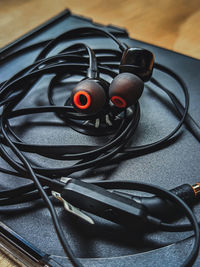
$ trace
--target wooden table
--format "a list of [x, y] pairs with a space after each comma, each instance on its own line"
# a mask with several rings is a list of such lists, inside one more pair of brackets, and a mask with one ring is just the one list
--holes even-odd
[[90, 1], [66, 0], [0, 0], [0, 46], [3, 46], [17, 38], [58, 13], [66, 8], [70, 8], [74, 13], [93, 18], [97, 22], [106, 24], [110, 23], [127, 28], [130, 34], [133, 38], [147, 42], [189, 55], [200, 59], [200, 0], [159, 0], [161, 1], [153, 0], [96, 0]]
[[[131, 37], [182, 53], [196, 58], [200, 59], [200, 0], [159, 0], [108, 0], [96, 0], [90, 1], [68, 0], [0, 0], [0, 47], [4, 46], [35, 27], [44, 22], [66, 8], [79, 15], [83, 15], [91, 18], [95, 21], [105, 24], [112, 24], [124, 27], [129, 31]], [[5, 256], [2, 251], [0, 255], [0, 263], [2, 267], [15, 266], [21, 266]]]

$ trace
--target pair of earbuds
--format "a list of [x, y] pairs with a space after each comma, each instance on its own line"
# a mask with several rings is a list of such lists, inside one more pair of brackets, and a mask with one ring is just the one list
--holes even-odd
[[[154, 61], [154, 55], [149, 51], [145, 49], [139, 48], [126, 48], [123, 52], [121, 60], [119, 67], [119, 74], [115, 76], [110, 84], [106, 81], [100, 78], [99, 79], [97, 64], [96, 62], [96, 68], [89, 68], [88, 74], [86, 78], [78, 83], [72, 91], [71, 96], [71, 101], [77, 111], [83, 113], [90, 114], [94, 114], [100, 112], [110, 100], [113, 104], [113, 105], [120, 109], [123, 109], [135, 104], [141, 96], [143, 92], [144, 87], [144, 83], [150, 80], [153, 71]], [[90, 55], [95, 55], [90, 48]]]

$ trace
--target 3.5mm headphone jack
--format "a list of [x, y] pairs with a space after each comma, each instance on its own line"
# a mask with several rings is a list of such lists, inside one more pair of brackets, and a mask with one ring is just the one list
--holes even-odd
[[196, 198], [200, 197], [200, 183], [197, 183], [191, 186], [194, 192]]

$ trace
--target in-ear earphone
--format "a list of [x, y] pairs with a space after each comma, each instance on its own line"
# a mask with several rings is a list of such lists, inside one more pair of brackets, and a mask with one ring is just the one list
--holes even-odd
[[115, 77], [111, 83], [109, 90], [109, 94], [110, 98], [114, 105], [120, 108], [124, 108], [132, 105], [136, 103], [141, 96], [143, 91], [144, 86], [144, 82], [146, 82], [150, 80], [153, 71], [154, 57], [153, 53], [145, 49], [139, 48], [128, 48], [123, 52], [119, 68], [120, 73]]
[[126, 108], [134, 104], [138, 101], [142, 94], [144, 86], [144, 82], [146, 82], [150, 80], [153, 71], [154, 57], [153, 53], [145, 49], [137, 48], [127, 48], [123, 51], [121, 61], [119, 67], [120, 73], [114, 78], [109, 87], [104, 80], [98, 78], [99, 74], [95, 55], [90, 48], [85, 45], [81, 45], [86, 47], [89, 54], [89, 60], [88, 77], [82, 81], [78, 83], [76, 87], [73, 90], [71, 96], [71, 100], [76, 109], [80, 112], [90, 114], [96, 113], [102, 110], [105, 104], [109, 99], [118, 108]]
[[110, 99], [115, 106], [119, 108], [125, 108], [135, 104], [138, 101], [142, 94], [144, 86], [144, 82], [137, 76], [131, 73], [124, 72], [117, 75], [113, 80], [110, 85], [109, 90], [109, 95]]
[[104, 88], [103, 86], [103, 81], [101, 82], [100, 83], [100, 79], [96, 79], [88, 78], [78, 83], [76, 87], [72, 90], [71, 99], [74, 106], [79, 112], [90, 114], [97, 113], [102, 110], [106, 103], [107, 99], [106, 94], [107, 88], [105, 88], [106, 87], [106, 83], [104, 82]]
[[76, 44], [68, 48], [71, 49], [78, 49], [83, 48], [87, 51], [89, 58], [89, 66], [87, 70], [87, 77], [86, 77], [78, 83], [72, 91], [71, 96], [71, 101], [74, 106], [76, 110], [82, 113], [91, 114], [97, 113], [102, 110], [108, 100], [107, 101], [107, 96], [108, 86], [107, 82], [99, 78], [99, 74], [98, 70], [97, 61], [95, 55], [93, 51], [90, 47], [85, 44], [79, 43], [81, 44]]

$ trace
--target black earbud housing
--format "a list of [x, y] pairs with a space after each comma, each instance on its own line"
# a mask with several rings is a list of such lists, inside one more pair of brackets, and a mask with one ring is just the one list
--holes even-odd
[[119, 69], [120, 73], [127, 72], [132, 73], [138, 76], [145, 82], [149, 81], [152, 75], [154, 62], [154, 57], [153, 53], [148, 50], [140, 48], [127, 48], [123, 53]]

